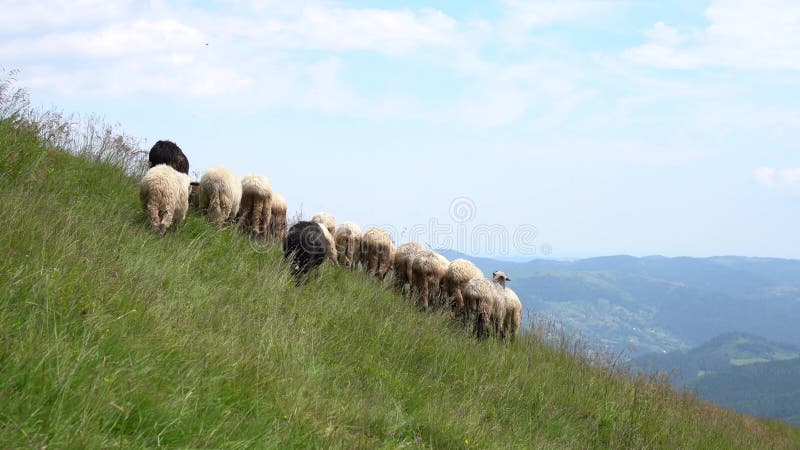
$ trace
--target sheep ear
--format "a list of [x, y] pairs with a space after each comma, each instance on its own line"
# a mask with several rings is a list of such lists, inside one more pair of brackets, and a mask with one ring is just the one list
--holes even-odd
[[511, 281], [511, 279], [507, 277], [506, 276], [506, 281]]

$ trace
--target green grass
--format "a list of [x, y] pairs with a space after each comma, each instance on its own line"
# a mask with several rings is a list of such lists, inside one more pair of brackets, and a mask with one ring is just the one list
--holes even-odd
[[535, 332], [507, 345], [493, 340], [477, 342], [440, 315], [421, 314], [386, 284], [327, 265], [305, 285], [296, 289], [276, 247], [254, 245], [233, 229], [215, 230], [193, 212], [185, 224], [159, 239], [149, 229], [138, 202], [137, 183], [109, 158], [79, 157], [41, 144], [36, 127], [0, 119], [0, 362], [0, 448], [190, 447], [195, 448], [421, 448], [798, 448], [800, 431], [783, 424], [745, 417], [670, 391], [664, 384], [644, 379], [633, 380], [593, 365], [573, 354], [542, 343]]

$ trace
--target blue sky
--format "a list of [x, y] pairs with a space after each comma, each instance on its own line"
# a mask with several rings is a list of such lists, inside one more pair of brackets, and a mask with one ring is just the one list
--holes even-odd
[[19, 84], [28, 88], [36, 104], [83, 115], [98, 114], [150, 146], [157, 139], [173, 139], [185, 150], [196, 173], [220, 163], [241, 174], [264, 173], [288, 200], [291, 213], [329, 211], [339, 219], [390, 227], [399, 243], [409, 238], [494, 256], [567, 257], [625, 253], [705, 256], [727, 254], [800, 258], [800, 7], [795, 0], [627, 1], [596, 0], [455, 2], [217, 1], [0, 1], [0, 66], [19, 70]]

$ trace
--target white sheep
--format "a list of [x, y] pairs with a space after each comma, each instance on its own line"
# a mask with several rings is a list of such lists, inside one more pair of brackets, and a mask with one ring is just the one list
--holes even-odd
[[336, 229], [336, 222], [335, 218], [332, 214], [325, 212], [319, 213], [313, 216], [311, 221], [317, 223], [321, 224], [326, 227], [328, 231], [332, 236], [335, 235]]
[[412, 296], [415, 300], [418, 307], [426, 311], [434, 302], [440, 292], [440, 285], [449, 265], [449, 261], [441, 255], [431, 250], [422, 250], [412, 254], [411, 267], [411, 277]]
[[360, 262], [368, 274], [383, 279], [392, 267], [394, 259], [395, 248], [392, 242], [390, 235], [384, 230], [377, 228], [370, 228], [364, 235], [362, 239]]
[[325, 238], [328, 242], [326, 255], [328, 259], [332, 264], [337, 265], [338, 261], [337, 251], [335, 241], [333, 236], [326, 227], [323, 223], [313, 222], [317, 224], [321, 229]]
[[499, 334], [505, 318], [505, 283], [508, 279], [503, 272], [495, 272], [492, 280], [477, 278], [468, 281], [463, 290], [464, 299], [468, 314], [475, 319], [474, 333], [479, 339], [487, 336], [490, 322], [494, 325], [495, 331]]
[[200, 206], [207, 214], [211, 222], [221, 226], [225, 221], [235, 218], [238, 212], [242, 195], [242, 185], [240, 180], [233, 172], [226, 168], [221, 166], [216, 166], [207, 170], [200, 179]]
[[241, 224], [244, 229], [250, 229], [253, 236], [261, 237], [265, 237], [267, 234], [271, 216], [272, 200], [272, 191], [271, 184], [268, 178], [262, 175], [250, 174], [242, 178], [242, 191], [241, 202], [238, 215], [241, 220]]
[[190, 180], [189, 176], [174, 169], [170, 166], [162, 164], [153, 167], [148, 170], [140, 182], [140, 199], [142, 206], [148, 213], [153, 227], [159, 235], [163, 236], [174, 221], [178, 226], [185, 218], [188, 209]]
[[516, 335], [521, 325], [522, 313], [522, 304], [516, 293], [510, 288], [506, 287], [504, 290], [505, 298], [505, 316], [503, 323], [501, 334], [502, 338], [508, 338], [513, 339]]
[[274, 242], [281, 242], [286, 238], [288, 229], [287, 212], [288, 207], [285, 198], [280, 194], [276, 192], [273, 192], [271, 208], [271, 216], [269, 226], [269, 237]]
[[352, 222], [343, 222], [336, 230], [334, 238], [338, 255], [339, 265], [348, 268], [355, 269], [360, 252], [362, 236], [361, 228], [356, 224]]
[[469, 281], [476, 278], [484, 278], [483, 273], [471, 262], [465, 259], [456, 259], [450, 263], [443, 280], [443, 286], [446, 297], [451, 303], [452, 313], [452, 317], [456, 319], [460, 318], [466, 322], [467, 317], [462, 290]]
[[399, 246], [396, 251], [393, 266], [397, 289], [404, 290], [406, 284], [410, 284], [411, 280], [410, 276], [409, 276], [411, 264], [410, 264], [414, 253], [426, 249], [426, 247], [417, 242], [408, 242]]

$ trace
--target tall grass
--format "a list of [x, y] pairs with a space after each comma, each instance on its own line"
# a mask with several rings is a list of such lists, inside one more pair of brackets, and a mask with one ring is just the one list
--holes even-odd
[[39, 121], [4, 114], [0, 122], [0, 268], [0, 448], [100, 448], [117, 447], [264, 448], [798, 448], [800, 432], [788, 426], [738, 415], [671, 391], [662, 383], [605, 369], [574, 340], [540, 326], [514, 342], [476, 341], [441, 315], [419, 314], [411, 303], [382, 282], [326, 265], [302, 287], [296, 289], [276, 246], [254, 245], [234, 229], [215, 230], [195, 213], [161, 240], [149, 231], [138, 203], [136, 183], [125, 157], [63, 149], [74, 140], [48, 140]]

